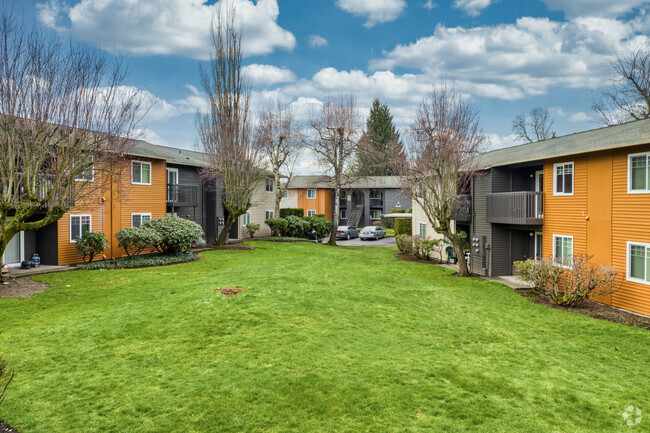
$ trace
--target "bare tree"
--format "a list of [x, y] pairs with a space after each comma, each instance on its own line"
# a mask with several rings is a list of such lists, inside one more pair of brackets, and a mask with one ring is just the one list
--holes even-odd
[[280, 215], [280, 202], [292, 179], [296, 162], [303, 144], [301, 133], [294, 120], [292, 111], [289, 105], [281, 102], [268, 103], [259, 114], [256, 137], [256, 142], [263, 158], [273, 174], [274, 178], [274, 190], [275, 196], [274, 215], [277, 219]]
[[142, 100], [140, 91], [123, 85], [125, 70], [116, 59], [91, 48], [64, 43], [44, 35], [37, 30], [26, 31], [20, 18], [10, 11], [0, 10], [0, 258], [13, 236], [22, 231], [39, 229], [58, 220], [75, 204], [82, 204], [101, 194], [129, 146], [130, 138], [139, 120], [138, 115]]
[[477, 109], [463, 101], [458, 92], [445, 86], [441, 89], [431, 91], [426, 97], [418, 110], [412, 132], [412, 138], [406, 161], [402, 166], [404, 170], [403, 177], [405, 189], [411, 193], [413, 200], [420, 205], [434, 231], [447, 237], [450, 241], [458, 257], [459, 273], [464, 276], [469, 275], [467, 264], [463, 259], [464, 253], [461, 241], [451, 229], [452, 212], [458, 201], [460, 193], [466, 190], [476, 167], [476, 158], [487, 139], [480, 128], [479, 115]]
[[328, 244], [336, 245], [336, 232], [338, 225], [340, 210], [340, 198], [341, 188], [349, 179], [348, 172], [359, 141], [361, 129], [361, 120], [355, 104], [355, 99], [352, 95], [344, 96], [340, 95], [336, 100], [327, 100], [318, 114], [311, 119], [310, 123], [315, 135], [313, 140], [309, 142], [309, 146], [314, 152], [320, 164], [325, 170], [330, 179], [335, 192], [333, 222], [332, 229]]
[[249, 117], [250, 89], [242, 73], [241, 33], [235, 25], [236, 12], [233, 4], [222, 2], [213, 19], [211, 27], [212, 57], [208, 68], [200, 67], [200, 79], [208, 98], [210, 113], [197, 113], [196, 123], [202, 147], [208, 158], [208, 164], [202, 172], [205, 179], [222, 185], [224, 193], [224, 206], [228, 214], [223, 228], [217, 240], [218, 245], [225, 245], [231, 225], [252, 206], [253, 192], [264, 177], [259, 152], [252, 139]]
[[618, 53], [616, 59], [612, 62], [613, 74], [609, 87], [601, 93], [594, 96], [592, 108], [596, 113], [599, 121], [604, 125], [614, 125], [629, 121], [650, 118], [650, 49], [646, 46], [642, 46], [623, 53]]
[[557, 134], [552, 129], [554, 121], [547, 110], [540, 107], [535, 107], [527, 114], [519, 114], [512, 120], [512, 131], [518, 138], [524, 142], [530, 143], [554, 138]]

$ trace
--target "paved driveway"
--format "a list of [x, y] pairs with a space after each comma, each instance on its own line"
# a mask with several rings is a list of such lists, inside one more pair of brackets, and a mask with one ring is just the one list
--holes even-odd
[[[353, 238], [349, 240], [337, 240], [337, 244], [341, 246], [385, 246], [396, 247], [395, 237], [387, 237], [377, 240], [366, 240], [362, 241], [358, 238]], [[327, 242], [327, 238], [326, 240], [323, 242]]]

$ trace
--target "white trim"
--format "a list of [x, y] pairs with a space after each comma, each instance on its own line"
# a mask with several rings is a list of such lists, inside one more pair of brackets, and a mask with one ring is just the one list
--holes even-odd
[[[373, 220], [381, 220], [381, 210], [377, 209], [370, 209], [369, 214], [370, 212], [369, 218]], [[379, 212], [379, 218], [375, 218], [372, 216], [374, 212]]]
[[149, 220], [153, 219], [152, 218], [152, 214], [150, 213], [146, 213], [134, 212], [136, 213], [131, 213], [131, 227], [137, 227], [133, 225], [133, 216], [136, 215], [140, 215], [140, 225], [142, 225], [143, 224], [142, 219], [143, 216], [149, 216]]
[[[250, 210], [248, 211], [246, 211], [246, 213], [241, 215], [242, 219], [242, 226], [245, 227], [249, 224], [252, 223], [251, 219], [251, 215]], [[244, 219], [248, 219], [248, 221], [249, 222], [245, 223]]]
[[[315, 213], [318, 211], [314, 210], [307, 210], [307, 217], [312, 217], [317, 214]], [[310, 212], [312, 212], [314, 213], [310, 215]]]
[[[574, 161], [566, 161], [568, 162], [557, 163], [553, 165], [553, 196], [573, 196], [575, 191], [575, 173], [576, 173]], [[556, 168], [559, 166], [563, 166], [571, 163], [572, 169], [572, 183], [571, 187], [572, 191], [571, 193], [563, 193], [565, 192], [559, 193], [557, 191], [557, 177]]]
[[178, 185], [179, 179], [179, 170], [178, 168], [168, 167], [166, 168], [167, 174], [167, 176], [166, 183], [169, 184], [169, 172], [175, 172], [176, 174], [176, 181], [175, 185]]
[[18, 263], [7, 263], [5, 262], [5, 258], [6, 254], [4, 253], [3, 253], [1, 262], [6, 264], [8, 268], [9, 267], [19, 267], [25, 259], [24, 232], [23, 230], [16, 234], [19, 236], [19, 248], [20, 252], [19, 254], [20, 258]]
[[542, 253], [540, 259], [540, 260], [543, 259], [543, 232], [537, 231], [535, 232], [534, 233], [534, 260], [538, 260], [537, 257], [537, 245], [538, 247], [537, 241], [538, 235], [541, 236], [542, 247], [541, 249]]
[[[643, 153], [628, 154], [627, 171], [627, 190], [628, 194], [650, 194], [650, 179], [648, 179], [648, 165], [650, 162], [650, 152], [641, 152]], [[631, 159], [638, 156], [646, 156], [646, 189], [640, 190], [642, 189], [632, 190], [632, 172]]]
[[[650, 285], [650, 281], [647, 281], [648, 275], [649, 270], [647, 264], [647, 259], [648, 249], [650, 249], [650, 244], [647, 243], [628, 241], [626, 244], [626, 280], [632, 282], [648, 285]], [[646, 256], [644, 259], [645, 279], [641, 279], [637, 278], [631, 276], [631, 246], [641, 246], [646, 248]]]
[[[307, 189], [307, 199], [316, 199], [317, 195], [317, 189], [311, 188], [312, 189]], [[314, 192], [313, 197], [310, 197], [310, 191], [312, 191]]]
[[427, 235], [427, 227], [426, 222], [424, 222], [420, 221], [418, 224], [418, 235], [421, 236], [421, 227], [424, 226], [425, 234], [424, 238], [426, 239]]
[[[273, 178], [266, 178], [265, 185], [265, 192], [268, 193], [274, 193], [275, 189], [275, 179]], [[271, 190], [268, 189], [269, 184], [271, 186]]]
[[91, 172], [91, 176], [90, 179], [80, 178], [75, 178], [75, 181], [80, 182], [94, 182], [94, 158], [92, 155], [88, 157], [93, 163], [90, 168]]
[[[131, 183], [135, 185], [151, 185], [152, 177], [153, 177], [152, 172], [152, 164], [150, 161], [132, 160], [131, 161]], [[149, 167], [149, 176], [150, 178], [148, 183], [142, 182], [136, 182], [133, 180], [134, 176], [133, 177], [134, 172], [133, 165], [135, 162], [142, 164], [147, 164]], [[142, 170], [140, 170], [140, 177], [142, 180]]]
[[[265, 220], [271, 218], [275, 218], [274, 211], [275, 210], [265, 210]], [[267, 216], [270, 212], [271, 216]]]
[[79, 217], [80, 219], [79, 224], [80, 230], [81, 232], [81, 217], [88, 216], [90, 219], [90, 232], [93, 232], [92, 227], [92, 214], [72, 214], [70, 215], [69, 224], [69, 235], [70, 243], [77, 243], [76, 239], [72, 240], [72, 218], [75, 217]]
[[565, 264], [560, 264], [555, 262], [556, 252], [556, 238], [570, 238], [572, 242], [572, 248], [571, 255], [573, 259], [574, 253], [574, 237], [570, 235], [554, 234], [553, 233], [553, 237], [552, 242], [553, 240], [552, 249], [552, 260], [554, 265], [570, 269], [572, 268], [572, 264], [571, 266], [563, 265]]

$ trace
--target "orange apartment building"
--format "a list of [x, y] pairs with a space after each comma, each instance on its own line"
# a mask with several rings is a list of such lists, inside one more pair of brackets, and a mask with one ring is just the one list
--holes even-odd
[[551, 257], [556, 263], [570, 266], [572, 255], [589, 255], [594, 263], [613, 265], [619, 273], [621, 288], [615, 294], [595, 300], [650, 316], [650, 120], [642, 120], [486, 153], [480, 161], [484, 171], [473, 178], [471, 195], [472, 207], [469, 218], [470, 236], [472, 241], [471, 264], [472, 272], [485, 275], [511, 275], [513, 261]]

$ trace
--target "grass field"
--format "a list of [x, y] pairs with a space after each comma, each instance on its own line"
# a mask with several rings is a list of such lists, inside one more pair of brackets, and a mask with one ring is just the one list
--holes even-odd
[[[81, 271], [37, 277], [54, 287], [29, 299], [0, 298], [0, 351], [17, 373], [0, 411], [0, 418], [23, 433], [94, 432], [409, 432], [619, 432], [650, 431], [650, 332], [534, 305], [502, 285], [475, 279], [460, 279], [441, 267], [397, 260], [391, 248], [363, 247], [336, 248], [310, 243], [288, 244], [253, 242], [254, 251], [215, 251], [203, 253], [201, 261], [159, 268], [111, 271]], [[628, 405], [641, 408], [647, 416], [632, 430], [623, 422], [622, 413]], [[214, 289], [242, 285], [246, 290], [235, 298], [227, 298]]]

